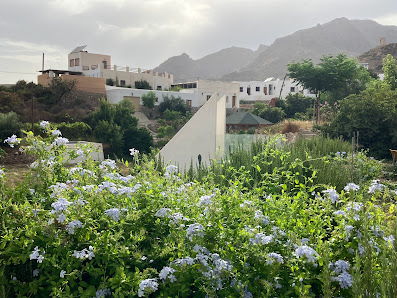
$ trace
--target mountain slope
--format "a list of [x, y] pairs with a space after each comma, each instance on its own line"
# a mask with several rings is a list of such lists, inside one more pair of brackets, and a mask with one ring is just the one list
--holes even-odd
[[396, 60], [397, 58], [397, 43], [392, 43], [384, 46], [379, 46], [369, 51], [362, 54], [357, 58], [359, 62], [363, 62], [368, 63], [369, 69], [370, 69], [377, 73], [383, 73], [383, 68], [382, 70], [383, 63], [382, 61], [384, 57], [385, 57], [389, 54], [391, 54]]
[[206, 56], [198, 60], [194, 60], [185, 53], [179, 56], [175, 56], [170, 58], [158, 66], [154, 71], [161, 72], [167, 72], [173, 74], [175, 82], [194, 80], [198, 78], [213, 79], [219, 78], [225, 74], [238, 70], [250, 63], [257, 57], [260, 52], [266, 50], [267, 46], [261, 45], [257, 51], [250, 50], [250, 49], [235, 47], [228, 48]]
[[324, 54], [330, 54], [334, 55], [342, 52], [349, 56], [356, 56], [374, 47], [379, 43], [380, 37], [386, 37], [387, 42], [397, 42], [397, 26], [383, 26], [373, 21], [365, 20], [349, 20], [345, 18], [339, 18], [323, 25], [318, 25], [315, 27], [298, 31], [288, 36], [278, 39], [268, 48], [263, 52], [250, 64], [238, 71], [225, 75], [220, 79], [227, 80], [239, 80], [243, 81], [256, 80], [263, 80], [271, 76], [284, 76], [287, 70], [287, 65], [294, 60], [299, 62], [303, 59], [311, 59], [317, 63]]

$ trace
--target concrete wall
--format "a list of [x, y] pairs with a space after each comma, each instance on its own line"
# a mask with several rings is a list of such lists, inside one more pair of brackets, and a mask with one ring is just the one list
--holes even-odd
[[154, 103], [157, 105], [163, 101], [163, 96], [167, 96], [171, 97], [171, 95], [176, 97], [180, 96], [184, 100], [191, 100], [192, 107], [199, 107], [199, 101], [197, 93], [186, 93], [171, 91], [146, 90], [140, 89], [126, 88], [120, 87], [106, 86], [107, 99], [109, 103], [116, 104], [122, 100], [126, 96], [142, 97], [143, 94], [147, 94], [150, 91], [154, 92], [158, 98], [158, 102]]
[[212, 159], [219, 159], [223, 156], [224, 148], [224, 142], [226, 122], [226, 96], [221, 96], [216, 92], [182, 128], [162, 149], [159, 153], [163, 161], [167, 164], [172, 164], [178, 166], [180, 171], [187, 171], [192, 163], [194, 167], [198, 166], [198, 156], [201, 155], [202, 164], [208, 165]]
[[[81, 76], [71, 75], [65, 75], [67, 74], [60, 76], [61, 79], [67, 81], [76, 81], [76, 89], [83, 91], [88, 92], [106, 95], [105, 83], [105, 79], [101, 78], [97, 78]], [[38, 84], [40, 84], [44, 86], [48, 86], [53, 78], [51, 76], [50, 78], [48, 73], [44, 73], [46, 74], [39, 75], [38, 78]]]

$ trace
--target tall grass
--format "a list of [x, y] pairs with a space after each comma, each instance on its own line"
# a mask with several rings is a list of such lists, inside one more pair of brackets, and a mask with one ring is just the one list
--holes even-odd
[[[351, 159], [351, 145], [346, 142], [319, 136], [310, 139], [300, 138], [291, 144], [280, 145], [276, 138], [256, 141], [252, 143], [249, 149], [245, 149], [242, 144], [236, 146], [219, 162], [214, 161], [208, 166], [201, 166], [195, 169], [191, 166], [186, 174], [190, 179], [199, 181], [210, 179], [217, 185], [226, 187], [236, 179], [245, 179], [245, 186], [252, 189], [266, 182], [273, 181], [282, 185], [285, 177], [295, 176], [295, 185], [288, 185], [289, 190], [302, 184], [314, 185], [330, 185], [341, 191], [346, 184], [350, 182], [360, 183], [375, 177], [379, 172], [376, 161], [371, 161], [362, 153], [355, 155], [353, 169]], [[371, 168], [367, 163], [373, 164], [371, 173], [367, 173]], [[338, 156], [339, 151], [344, 153]], [[365, 171], [362, 170], [365, 163]]]

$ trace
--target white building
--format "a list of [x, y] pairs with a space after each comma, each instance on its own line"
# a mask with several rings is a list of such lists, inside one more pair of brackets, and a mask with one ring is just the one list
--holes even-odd
[[115, 65], [111, 66], [111, 56], [107, 55], [90, 53], [84, 50], [86, 46], [81, 46], [73, 50], [68, 56], [68, 71], [81, 72], [83, 76], [90, 77], [112, 79], [118, 86], [129, 86], [134, 87], [136, 81], [145, 80], [150, 84], [153, 89], [163, 90], [169, 88], [173, 83], [173, 74], [153, 72], [153, 70], [143, 70], [139, 68], [122, 67]]
[[305, 96], [315, 96], [315, 95], [291, 79], [288, 78], [284, 80], [279, 78], [275, 79], [273, 78], [269, 78], [264, 81], [237, 82], [240, 86], [239, 101], [269, 101], [273, 98], [280, 97], [284, 99], [289, 94], [301, 93]]
[[106, 95], [109, 102], [115, 104], [126, 98], [131, 99], [135, 99], [139, 98], [141, 103], [141, 96], [151, 91], [155, 93], [158, 100], [155, 105], [160, 104], [163, 100], [163, 96], [173, 96], [177, 97], [179, 96], [185, 101], [187, 106], [197, 108], [203, 106], [210, 98], [214, 93], [218, 93], [223, 96], [225, 94], [226, 106], [229, 109], [234, 108], [239, 109], [239, 90], [240, 86], [238, 83], [204, 80], [198, 80], [198, 81], [173, 85], [171, 86], [183, 88], [179, 91], [172, 91], [150, 90], [127, 88], [122, 87], [106, 86]]

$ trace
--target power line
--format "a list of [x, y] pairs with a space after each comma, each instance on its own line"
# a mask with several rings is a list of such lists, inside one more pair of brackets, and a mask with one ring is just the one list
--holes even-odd
[[37, 73], [32, 73], [18, 72], [5, 71], [1, 71], [0, 69], [0, 73], [6, 73], [21, 74], [36, 74], [37, 76]]

